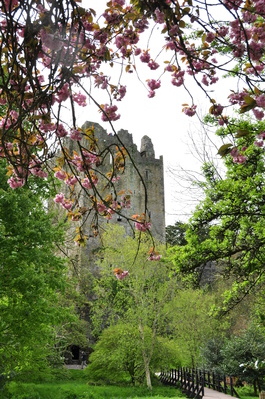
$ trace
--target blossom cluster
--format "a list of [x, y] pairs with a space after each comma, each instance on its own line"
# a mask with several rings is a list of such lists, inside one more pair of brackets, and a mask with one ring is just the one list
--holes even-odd
[[161, 258], [162, 257], [161, 254], [158, 254], [160, 253], [156, 251], [155, 248], [151, 247], [153, 248], [150, 248], [148, 255], [148, 258], [147, 259], [151, 261], [159, 261]]
[[117, 279], [122, 280], [127, 277], [129, 276], [129, 272], [127, 271], [122, 270], [124, 269], [119, 268], [115, 268], [113, 271], [113, 272]]
[[[172, 0], [141, 2], [141, 8], [137, 1], [112, 0], [106, 3], [106, 7], [100, 18], [92, 9], [83, 7], [76, 0], [59, 0], [50, 7], [49, 1], [33, 0], [28, 8], [28, 3], [15, 0], [4, 0], [0, 7], [1, 46], [0, 50], [1, 64], [0, 78], [1, 82], [0, 97], [1, 116], [0, 123], [1, 144], [0, 157], [5, 158], [8, 164], [8, 183], [13, 189], [22, 187], [31, 176], [46, 178], [51, 160], [58, 153], [64, 154], [54, 170], [55, 177], [69, 186], [70, 197], [65, 199], [59, 192], [54, 201], [69, 211], [73, 220], [77, 220], [82, 213], [77, 198], [73, 199], [74, 188], [78, 186], [84, 190], [92, 190], [88, 212], [94, 211], [109, 218], [124, 207], [128, 207], [131, 200], [120, 201], [116, 199], [106, 200], [99, 197], [96, 189], [100, 184], [111, 187], [118, 175], [124, 168], [124, 157], [119, 148], [114, 158], [113, 169], [109, 175], [102, 175], [96, 170], [103, 161], [92, 131], [85, 131], [77, 125], [76, 107], [88, 107], [91, 99], [97, 105], [103, 121], [111, 124], [120, 118], [118, 104], [127, 95], [127, 88], [122, 79], [124, 75], [134, 73], [141, 64], [148, 73], [144, 84], [148, 98], [154, 97], [162, 85], [163, 76], [169, 75], [171, 83], [175, 88], [186, 87], [191, 77], [203, 91], [210, 104], [209, 113], [220, 125], [229, 124], [229, 117], [224, 113], [229, 107], [243, 113], [251, 112], [257, 120], [263, 120], [265, 115], [265, 95], [264, 84], [265, 12], [263, 0], [225, 0], [216, 2], [215, 16], [207, 19], [208, 12], [197, 13], [203, 5], [196, 0], [181, 4]], [[234, 91], [229, 91], [226, 104], [212, 98], [213, 85], [221, 84], [220, 74], [228, 74], [241, 80]], [[158, 55], [140, 40], [154, 22], [164, 40]], [[135, 228], [142, 232], [150, 231], [151, 225], [145, 215], [138, 215], [135, 219]], [[182, 110], [188, 116], [193, 117], [198, 110], [190, 91], [190, 104], [184, 104]], [[102, 105], [93, 98], [94, 87], [108, 94], [109, 100]], [[243, 151], [235, 147], [230, 153], [236, 163], [244, 163], [247, 159]], [[106, 74], [106, 62], [112, 68], [121, 67], [118, 80], [113, 82], [112, 74]], [[63, 124], [62, 109], [70, 107], [71, 122]], [[66, 139], [76, 148], [75, 152], [66, 151]], [[263, 137], [258, 137], [254, 145], [263, 146]], [[90, 89], [86, 89], [85, 81], [90, 81]], [[219, 9], [222, 17], [219, 21]]]
[[243, 148], [241, 151], [236, 147], [234, 147], [230, 152], [230, 154], [232, 158], [234, 163], [242, 164], [246, 162], [248, 156], [244, 155], [244, 150], [247, 148]]
[[145, 232], [150, 230], [151, 228], [151, 222], [147, 220], [146, 214], [144, 213], [140, 214], [134, 215], [132, 217], [135, 221], [134, 223], [135, 229], [141, 232]]
[[[114, 188], [115, 183], [119, 182], [120, 176], [116, 173], [123, 168], [123, 162], [126, 155], [120, 147], [115, 154], [112, 153], [113, 161], [113, 168], [111, 172], [107, 172], [103, 181], [103, 175], [101, 167], [104, 161], [96, 151], [96, 140], [94, 136], [94, 127], [92, 126], [82, 132], [87, 139], [89, 138], [90, 146], [88, 149], [83, 148], [79, 155], [75, 150], [71, 153], [68, 151], [66, 168], [60, 156], [57, 160], [57, 166], [54, 167], [54, 177], [58, 179], [68, 187], [71, 194], [70, 198], [65, 198], [65, 193], [58, 193], [54, 199], [54, 202], [60, 205], [68, 211], [68, 218], [74, 222], [81, 221], [83, 214], [89, 214], [93, 211], [104, 218], [108, 220], [112, 219], [114, 214], [122, 215], [122, 210], [131, 208], [131, 193], [124, 190], [117, 192], [115, 198], [112, 194], [108, 194], [104, 197], [96, 195], [99, 189], [103, 193], [102, 183], [110, 185]], [[80, 190], [84, 190], [86, 194], [85, 206], [79, 204]], [[101, 188], [97, 188], [100, 183]]]

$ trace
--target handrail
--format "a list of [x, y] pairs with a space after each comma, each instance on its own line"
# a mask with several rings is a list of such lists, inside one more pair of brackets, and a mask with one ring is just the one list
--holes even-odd
[[214, 390], [240, 398], [236, 391], [233, 384], [233, 378], [230, 376], [222, 375], [204, 370], [196, 369], [184, 368], [182, 367], [177, 369], [172, 369], [169, 371], [160, 373], [160, 379], [162, 383], [170, 385], [179, 385], [183, 392], [190, 398], [202, 399], [204, 395], [204, 387], [208, 387]]

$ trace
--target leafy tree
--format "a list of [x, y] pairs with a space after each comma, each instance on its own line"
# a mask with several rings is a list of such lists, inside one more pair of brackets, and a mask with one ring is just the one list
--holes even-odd
[[[232, 281], [232, 287], [228, 290], [220, 311], [224, 312], [245, 298], [248, 293], [263, 286], [264, 280], [264, 212], [264, 153], [257, 143], [251, 144], [253, 137], [256, 133], [262, 134], [264, 127], [264, 122], [255, 124], [247, 120], [242, 122], [236, 121], [234, 127], [236, 132], [240, 125], [239, 141], [241, 147], [247, 147], [246, 152], [249, 161], [244, 164], [234, 163], [231, 158], [227, 158], [226, 163], [227, 170], [225, 178], [221, 178], [210, 165], [204, 165], [204, 171], [206, 182], [202, 183], [204, 188], [205, 198], [197, 207], [189, 223], [186, 234], [187, 246], [176, 246], [170, 250], [170, 256], [179, 271], [193, 275], [201, 272], [208, 262], [215, 262], [215, 272]], [[227, 129], [220, 129], [219, 134], [226, 136], [231, 128]], [[205, 234], [200, 234], [204, 228]]]
[[205, 370], [209, 370], [220, 375], [223, 373], [222, 367], [223, 359], [222, 353], [222, 349], [224, 346], [224, 336], [215, 336], [203, 342], [202, 345], [200, 353], [202, 359], [201, 363], [203, 367]]
[[[216, 325], [213, 329], [211, 336], [202, 341], [200, 354], [202, 359], [202, 367], [207, 370], [211, 370], [217, 373], [221, 374], [224, 372], [223, 365], [226, 361], [223, 355], [223, 350], [227, 343], [234, 337], [238, 337], [243, 335], [245, 331], [251, 329], [253, 325], [259, 325], [262, 330], [263, 330], [260, 317], [260, 312], [264, 311], [264, 306], [262, 306], [262, 293], [258, 294], [255, 292], [249, 294], [243, 301], [239, 303], [224, 316], [219, 317], [215, 321]], [[213, 299], [212, 305], [209, 315], [211, 321], [212, 316], [216, 319], [215, 308], [219, 306], [222, 302], [224, 293], [231, 284], [228, 280], [219, 280], [210, 287]]]
[[[149, 249], [150, 254], [148, 259], [146, 253], [152, 241], [147, 237], [140, 234], [137, 240], [125, 235], [125, 231], [122, 227], [115, 225], [110, 225], [103, 236], [103, 247], [98, 264], [101, 275], [95, 293], [97, 299], [93, 307], [94, 315], [94, 324], [99, 334], [103, 327], [116, 325], [119, 320], [125, 325], [130, 325], [131, 331], [137, 331], [137, 341], [135, 345], [140, 350], [141, 356], [142, 372], [145, 376], [147, 386], [151, 389], [151, 375], [154, 364], [155, 348], [158, 341], [158, 337], [163, 335], [167, 327], [167, 322], [170, 316], [170, 310], [166, 308], [166, 304], [173, 298], [178, 287], [176, 280], [169, 277], [170, 265], [157, 260], [149, 260], [154, 258], [153, 248]], [[141, 243], [139, 248], [139, 239]], [[137, 257], [134, 256], [137, 251]]]
[[[105, 7], [95, 6], [96, 10], [73, 0], [60, 0], [55, 2], [40, 0], [31, 0], [20, 2], [16, 0], [3, 0], [0, 11], [1, 31], [0, 57], [1, 61], [0, 78], [1, 84], [0, 103], [5, 106], [5, 114], [1, 121], [1, 155], [9, 164], [9, 184], [14, 188], [23, 186], [31, 175], [47, 178], [50, 161], [60, 149], [62, 155], [53, 173], [69, 187], [69, 195], [58, 194], [56, 201], [76, 220], [80, 222], [77, 243], [81, 243], [87, 238], [82, 229], [82, 217], [95, 214], [90, 233], [98, 234], [97, 215], [109, 218], [114, 213], [122, 214], [122, 210], [126, 203], [115, 190], [115, 181], [124, 168], [128, 154], [121, 143], [115, 149], [96, 142], [93, 128], [78, 127], [75, 105], [86, 106], [88, 100], [99, 109], [103, 121], [108, 123], [116, 135], [114, 123], [119, 117], [118, 105], [126, 93], [126, 83], [122, 79], [124, 75], [138, 74], [139, 64], [147, 65], [148, 76], [142, 78], [148, 97], [153, 98], [162, 84], [162, 75], [168, 75], [174, 87], [186, 87], [191, 103], [183, 105], [183, 112], [189, 116], [195, 115], [197, 106], [191, 83], [192, 78], [208, 100], [210, 117], [222, 125], [233, 126], [228, 109], [234, 109], [243, 114], [252, 112], [257, 121], [263, 119], [265, 105], [264, 84], [264, 9], [261, 0], [224, 0], [215, 0], [214, 4], [202, 3], [197, 0], [188, 0], [180, 4], [174, 0], [156, 2], [149, 0], [114, 0], [106, 3]], [[151, 32], [157, 31], [154, 26], [160, 28], [161, 47], [157, 50], [141, 46], [141, 39], [149, 28]], [[246, 162], [245, 148], [239, 148], [236, 142], [230, 142], [221, 150], [221, 154], [229, 153], [236, 163]], [[114, 159], [108, 175], [102, 174], [97, 168], [109, 154]], [[146, 200], [142, 217], [138, 218], [141, 226], [149, 228]], [[81, 206], [79, 190], [71, 190], [74, 186], [80, 188], [86, 197], [86, 207]], [[223, 76], [228, 76], [232, 82], [224, 96]], [[66, 149], [64, 137], [76, 144], [76, 151]], [[70, 108], [71, 121], [64, 120], [63, 111], [65, 105]], [[110, 191], [103, 197], [97, 187], [99, 181]], [[222, 99], [212, 93], [214, 86], [221, 89]], [[119, 67], [119, 74], [111, 73]], [[102, 91], [97, 99], [98, 89]], [[87, 89], [86, 81], [90, 82]]]
[[264, 386], [265, 368], [264, 358], [265, 354], [264, 350], [265, 346], [265, 338], [264, 331], [260, 329], [260, 326], [255, 325], [251, 325], [247, 330], [243, 331], [241, 335], [237, 336], [232, 336], [230, 340], [227, 341], [221, 350], [221, 354], [223, 358], [223, 362], [221, 363], [221, 367], [224, 373], [237, 376], [242, 380], [254, 385], [254, 389], [256, 396], [258, 391], [262, 390]]
[[[104, 330], [94, 348], [94, 350], [89, 359], [91, 363], [87, 366], [86, 373], [90, 379], [98, 381], [99, 380], [114, 382], [127, 381], [129, 376], [131, 384], [143, 382], [145, 378], [143, 358], [141, 349], [142, 343], [137, 326], [120, 322], [115, 325], [109, 327]], [[174, 364], [176, 360], [176, 351], [170, 341], [159, 337], [155, 337], [153, 355], [149, 366], [154, 370], [161, 370], [168, 367], [170, 363]], [[152, 332], [150, 328], [146, 328], [145, 334], [151, 342], [152, 338]]]
[[181, 358], [182, 366], [195, 368], [202, 364], [201, 355], [201, 349], [205, 342], [217, 336], [222, 336], [227, 328], [227, 324], [223, 321], [217, 320], [210, 315], [211, 307], [214, 302], [214, 295], [200, 290], [187, 289], [179, 292], [171, 303], [167, 305], [172, 317], [169, 325], [170, 331], [176, 345], [179, 349], [179, 357]]
[[185, 233], [186, 230], [185, 225], [184, 223], [178, 221], [172, 226], [170, 225], [166, 227], [166, 240], [167, 244], [172, 245], [170, 246], [177, 245], [184, 245], [186, 244]]
[[[69, 324], [76, 322], [76, 318], [68, 306], [63, 306], [61, 298], [66, 286], [66, 265], [64, 260], [55, 254], [56, 250], [56, 244], [63, 240], [63, 231], [62, 226], [53, 224], [53, 215], [46, 212], [43, 195], [45, 188], [48, 197], [49, 189], [47, 182], [45, 187], [43, 181], [40, 189], [37, 182], [32, 180], [29, 187], [25, 186], [14, 191], [7, 184], [5, 176], [5, 166], [1, 161], [0, 170], [0, 260], [1, 276], [0, 309], [1, 314], [0, 325], [0, 347], [1, 365], [0, 372], [3, 377], [17, 374], [34, 369], [36, 374], [41, 370], [47, 369], [50, 359], [55, 358], [56, 348], [61, 340], [59, 333], [67, 320]], [[62, 363], [59, 357], [63, 354], [60, 347], [56, 361]]]

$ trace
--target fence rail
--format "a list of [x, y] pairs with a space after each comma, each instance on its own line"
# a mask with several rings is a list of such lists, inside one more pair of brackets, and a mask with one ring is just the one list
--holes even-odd
[[168, 385], [178, 385], [186, 395], [190, 398], [202, 399], [204, 395], [204, 388], [207, 387], [220, 392], [239, 398], [239, 396], [236, 391], [234, 387], [234, 380], [231, 376], [221, 375], [208, 371], [197, 369], [179, 368], [177, 369], [173, 369], [167, 372], [160, 372], [160, 378], [161, 382]]

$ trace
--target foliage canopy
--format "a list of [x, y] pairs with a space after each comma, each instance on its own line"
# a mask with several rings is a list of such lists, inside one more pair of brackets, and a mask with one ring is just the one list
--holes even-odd
[[[190, 95], [190, 104], [183, 104], [183, 112], [189, 116], [194, 116], [197, 107], [190, 83], [192, 78], [209, 101], [209, 114], [221, 125], [233, 126], [228, 109], [235, 109], [242, 114], [251, 112], [257, 120], [263, 119], [265, 105], [264, 84], [264, 8], [262, 0], [215, 0], [211, 3], [194, 0], [185, 0], [181, 3], [174, 0], [111, 0], [101, 7], [90, 8], [90, 2], [29, 0], [21, 2], [17, 0], [2, 0], [0, 15], [1, 34], [0, 55], [1, 60], [0, 77], [0, 102], [5, 108], [5, 113], [1, 121], [1, 156], [8, 161], [9, 185], [13, 188], [23, 186], [32, 174], [45, 179], [50, 170], [50, 161], [59, 150], [62, 155], [51, 172], [69, 188], [69, 195], [58, 194], [56, 200], [79, 225], [80, 231], [77, 241], [80, 245], [86, 238], [81, 229], [83, 215], [94, 214], [109, 218], [116, 212], [121, 214], [126, 202], [120, 195], [102, 197], [97, 187], [99, 180], [113, 192], [116, 180], [124, 168], [128, 155], [121, 142], [116, 149], [108, 147], [100, 151], [95, 139], [93, 128], [85, 129], [78, 125], [76, 114], [76, 106], [86, 107], [88, 100], [98, 107], [103, 121], [108, 122], [115, 135], [115, 122], [119, 117], [118, 104], [126, 94], [126, 83], [122, 76], [138, 73], [139, 65], [147, 66], [148, 75], [144, 83], [148, 97], [153, 98], [163, 82], [162, 75], [168, 75], [176, 89], [182, 85]], [[162, 44], [158, 50], [142, 46], [141, 37], [155, 26], [161, 31]], [[237, 147], [237, 135], [234, 143], [227, 144], [220, 151], [221, 155], [230, 154], [235, 162], [243, 163], [248, 159], [244, 149]], [[214, 98], [212, 88], [222, 86], [224, 74], [233, 82], [224, 99]], [[103, 176], [97, 168], [109, 153], [113, 160], [110, 172]], [[149, 229], [150, 225], [147, 216], [147, 202], [142, 217], [136, 216], [140, 224], [139, 228]], [[87, 197], [87, 205], [82, 207], [73, 188], [78, 186]], [[96, 88], [108, 95], [105, 103], [97, 99]], [[76, 144], [76, 151], [69, 151], [65, 143], [65, 137]], [[65, 106], [69, 107], [70, 120], [65, 120], [63, 112]], [[111, 78], [113, 69], [121, 70], [117, 79]], [[97, 224], [94, 219], [90, 231], [97, 234]]]

